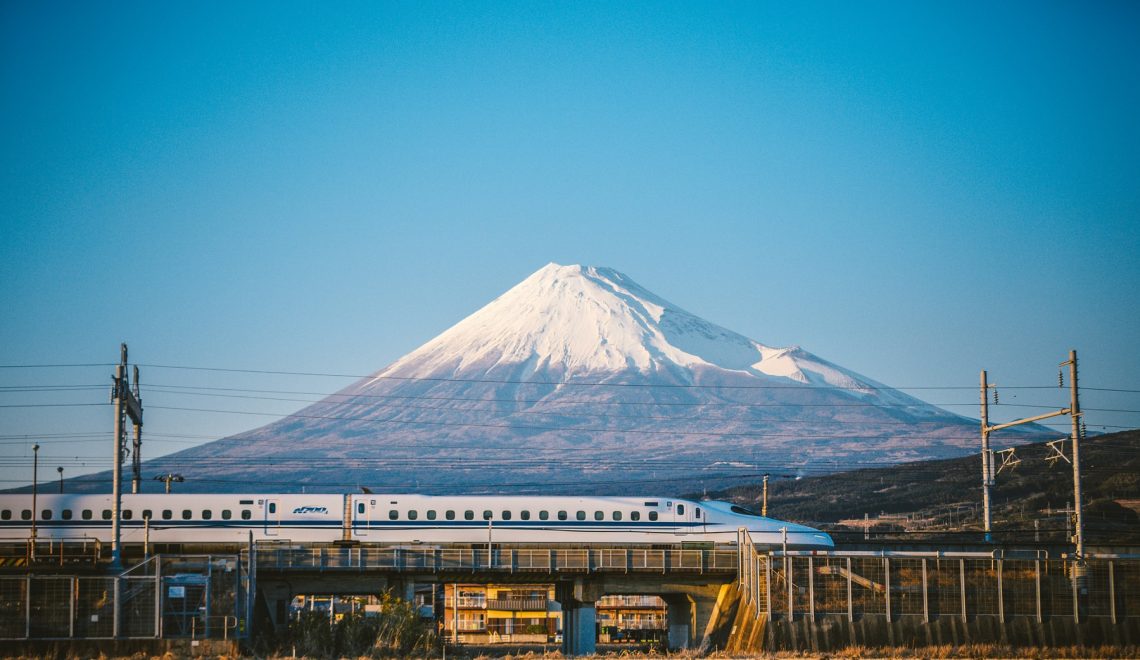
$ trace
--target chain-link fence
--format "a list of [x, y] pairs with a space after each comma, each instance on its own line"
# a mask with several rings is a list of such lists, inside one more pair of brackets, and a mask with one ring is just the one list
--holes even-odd
[[228, 639], [246, 628], [241, 620], [246, 612], [244, 592], [247, 584], [236, 557], [203, 557], [155, 558], [118, 576], [42, 576], [0, 577], [0, 639], [100, 639], [105, 638], [146, 639], [161, 638]]
[[1140, 555], [1089, 555], [1085, 559], [1005, 558], [981, 553], [831, 552], [827, 553], [760, 551], [743, 538], [739, 585], [743, 599], [752, 604], [757, 615], [776, 620], [821, 614], [846, 615], [852, 620], [871, 615], [897, 620], [908, 617], [936, 618], [957, 617], [963, 620], [986, 617], [1004, 620], [1008, 617], [1026, 617], [1041, 621], [1060, 617], [1074, 620], [1107, 619], [1114, 623], [1125, 617], [1140, 617]]

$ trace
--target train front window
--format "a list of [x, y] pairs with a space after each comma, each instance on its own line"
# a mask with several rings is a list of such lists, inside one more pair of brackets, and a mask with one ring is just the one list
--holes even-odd
[[761, 514], [737, 505], [732, 505], [729, 510], [736, 514], [757, 517], [761, 517]]

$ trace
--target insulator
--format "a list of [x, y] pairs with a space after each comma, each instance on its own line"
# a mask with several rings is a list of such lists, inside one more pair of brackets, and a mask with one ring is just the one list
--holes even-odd
[[997, 389], [995, 388], [993, 391], [993, 401], [995, 405], [999, 405], [999, 394]]
[[1064, 387], [1064, 382], [1063, 371], [1059, 370], [1058, 375], [1058, 385], [1059, 389]]
[[1087, 427], [1084, 421], [1082, 420], [1080, 424], [1080, 435], [1083, 440], [1086, 436], [1087, 432]]

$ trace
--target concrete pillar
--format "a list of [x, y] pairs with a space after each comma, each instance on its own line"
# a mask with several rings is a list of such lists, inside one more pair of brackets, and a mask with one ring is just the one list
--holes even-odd
[[692, 647], [694, 639], [696, 609], [694, 601], [689, 595], [681, 593], [673, 593], [661, 595], [667, 606], [667, 619], [668, 645], [669, 649], [688, 649]]
[[556, 599], [561, 606], [563, 635], [562, 654], [567, 657], [587, 655], [596, 653], [597, 633], [597, 619], [595, 602], [603, 595], [601, 585], [579, 578], [572, 581], [560, 582], [556, 584]]

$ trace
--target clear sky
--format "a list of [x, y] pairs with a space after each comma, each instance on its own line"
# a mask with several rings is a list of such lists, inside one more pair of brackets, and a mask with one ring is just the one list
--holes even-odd
[[[1079, 349], [1082, 385], [1134, 392], [1087, 392], [1085, 408], [1140, 410], [1140, 5], [1134, 2], [425, 3], [76, 2], [0, 1], [0, 365], [110, 363], [126, 340], [134, 362], [159, 365], [363, 374], [382, 367], [445, 329], [550, 261], [611, 266], [693, 313], [772, 346], [794, 344], [891, 386], [973, 388], [983, 367], [999, 385], [1052, 385], [1069, 348]], [[204, 386], [332, 392], [349, 379], [243, 375], [142, 367], [150, 456], [266, 423], [273, 417], [169, 410], [174, 407], [285, 413], [304, 404], [176, 394], [159, 386]], [[41, 475], [65, 463], [68, 476], [107, 465], [108, 440], [57, 435], [111, 431], [111, 409], [103, 406], [0, 409], [0, 479], [30, 481], [30, 444], [41, 441]], [[109, 366], [64, 369], [0, 369], [0, 404], [107, 402], [103, 388], [27, 393], [28, 385], [106, 385]], [[1140, 413], [1089, 412], [1089, 427], [1140, 426]], [[933, 403], [976, 402], [972, 390], [911, 391]], [[1063, 393], [1025, 390], [1009, 394], [1042, 405], [1064, 405]]]

